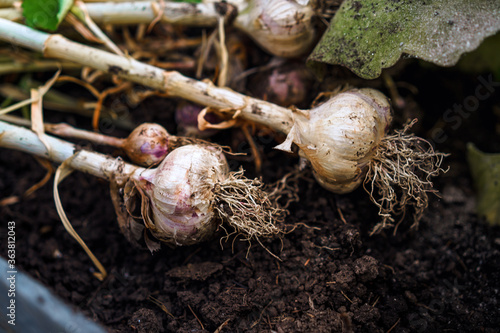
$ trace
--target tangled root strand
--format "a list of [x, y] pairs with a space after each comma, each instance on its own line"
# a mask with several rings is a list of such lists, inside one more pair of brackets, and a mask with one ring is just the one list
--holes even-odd
[[270, 238], [278, 236], [284, 232], [281, 226], [284, 222], [286, 214], [286, 210], [280, 207], [275, 200], [271, 200], [268, 194], [263, 189], [262, 183], [258, 179], [251, 180], [244, 177], [243, 170], [236, 172], [232, 172], [226, 180], [217, 184], [214, 190], [216, 199], [215, 211], [223, 221], [225, 221], [234, 229], [234, 233], [240, 235], [246, 240], [250, 240], [254, 239], [258, 241], [262, 238]]
[[[364, 183], [364, 188], [370, 195], [371, 200], [378, 206], [382, 220], [372, 229], [371, 234], [377, 233], [386, 228], [395, 227], [394, 234], [397, 230], [397, 226], [402, 222], [409, 207], [413, 208], [413, 221], [412, 228], [416, 228], [428, 204], [428, 193], [435, 193], [431, 179], [440, 173], [448, 171], [441, 168], [442, 161], [447, 154], [436, 152], [428, 141], [407, 133], [408, 129], [416, 122], [414, 121], [405, 126], [403, 130], [396, 130], [395, 134], [385, 137], [381, 142], [370, 163]], [[395, 216], [401, 216], [400, 220], [395, 224]]]

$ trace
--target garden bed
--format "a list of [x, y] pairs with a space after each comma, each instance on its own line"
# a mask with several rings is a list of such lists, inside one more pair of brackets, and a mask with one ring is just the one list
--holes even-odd
[[[408, 218], [400, 225], [396, 234], [391, 229], [370, 237], [370, 231], [378, 220], [377, 211], [362, 187], [349, 195], [335, 195], [321, 188], [309, 173], [305, 173], [299, 182], [299, 201], [291, 205], [287, 223], [298, 226], [282, 239], [263, 244], [282, 260], [276, 259], [255, 242], [252, 246], [239, 240], [220, 243], [220, 236], [199, 245], [179, 248], [164, 247], [154, 254], [132, 247], [120, 233], [107, 183], [80, 173], [74, 173], [59, 186], [64, 207], [75, 228], [110, 273], [102, 283], [92, 276], [93, 265], [80, 247], [65, 231], [55, 210], [51, 182], [27, 198], [22, 198], [23, 192], [44, 176], [45, 170], [29, 155], [2, 149], [0, 156], [0, 191], [2, 198], [18, 196], [21, 200], [0, 207], [4, 227], [1, 233], [4, 245], [7, 221], [16, 221], [16, 266], [40, 281], [61, 298], [112, 332], [444, 332], [495, 332], [500, 325], [498, 314], [500, 270], [500, 229], [489, 226], [475, 214], [475, 193], [465, 158], [465, 144], [472, 141], [485, 151], [500, 151], [498, 124], [499, 93], [492, 95], [456, 127], [442, 115], [455, 104], [461, 104], [481, 83], [477, 76], [434, 67], [421, 67], [417, 61], [408, 61], [389, 73], [396, 82], [410, 83], [416, 90], [399, 89], [405, 101], [404, 108], [394, 110], [400, 126], [408, 118], [418, 117], [421, 121], [412, 129], [419, 135], [432, 141], [437, 149], [450, 154], [445, 163], [451, 169], [434, 182], [441, 197], [431, 197], [430, 205], [417, 230], [408, 228], [412, 223]], [[272, 182], [293, 169], [297, 159], [271, 149], [277, 142], [257, 137], [256, 141], [263, 150], [263, 173], [257, 174], [251, 161], [229, 156], [233, 167], [244, 166], [250, 176], [262, 176], [266, 182]], [[174, 101], [154, 96], [130, 111], [134, 122], [156, 121], [175, 134]], [[232, 146], [236, 152], [249, 150], [235, 129], [217, 134], [213, 141]], [[89, 118], [48, 111], [44, 118], [51, 122], [65, 121], [82, 128], [90, 128]], [[369, 84], [387, 92], [382, 80], [363, 82], [341, 69], [334, 69], [331, 74], [359, 86]], [[67, 93], [77, 97], [81, 90], [72, 88]], [[114, 129], [111, 134], [125, 136], [126, 132]]]

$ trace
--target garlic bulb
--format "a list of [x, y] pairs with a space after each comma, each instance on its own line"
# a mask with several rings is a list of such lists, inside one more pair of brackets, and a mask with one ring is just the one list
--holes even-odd
[[229, 170], [226, 160], [221, 151], [214, 148], [196, 145], [188, 145], [173, 150], [156, 169], [150, 169], [141, 174], [143, 182], [140, 186], [148, 200], [150, 205], [144, 205], [142, 211], [145, 224], [156, 238], [165, 242], [177, 245], [191, 245], [207, 239], [212, 235], [217, 225], [214, 221], [214, 187], [226, 178]]
[[168, 146], [170, 134], [160, 125], [152, 123], [143, 123], [134, 129], [124, 141], [122, 147], [130, 159], [137, 164], [144, 166], [151, 166], [160, 163], [168, 153], [169, 148]]
[[249, 88], [253, 95], [257, 97], [272, 103], [283, 106], [297, 106], [305, 103], [306, 98], [309, 94], [310, 88], [313, 82], [313, 77], [311, 72], [303, 64], [294, 62], [273, 68], [271, 70], [258, 73], [251, 78]]
[[[207, 138], [217, 133], [217, 130], [213, 129], [200, 130], [198, 123], [198, 117], [203, 108], [200, 106], [192, 103], [180, 101], [178, 105], [175, 112], [175, 119], [177, 126], [178, 133], [190, 137]], [[210, 113], [205, 116], [205, 119], [211, 124], [215, 124], [219, 123], [223, 120], [214, 113]]]
[[294, 57], [299, 56], [307, 52], [313, 43], [315, 35], [315, 31], [312, 26], [311, 20], [314, 13], [313, 8], [307, 5], [302, 5], [293, 0], [254, 0], [248, 2], [248, 6], [241, 10], [234, 23], [237, 28], [245, 32], [260, 45], [263, 49], [272, 54], [283, 57]]
[[156, 169], [148, 169], [140, 172], [140, 177], [132, 176], [133, 189], [125, 187], [125, 206], [132, 207], [128, 204], [138, 191], [141, 197], [141, 211], [145, 226], [149, 229], [153, 236], [161, 241], [175, 245], [191, 245], [209, 239], [220, 224], [225, 223], [233, 230], [229, 233], [240, 235], [247, 240], [278, 236], [283, 232], [280, 224], [284, 221], [285, 211], [262, 190], [262, 184], [257, 179], [251, 180], [243, 176], [243, 171], [229, 172], [228, 164], [220, 148], [204, 145], [186, 145], [173, 150]]
[[292, 141], [300, 148], [299, 154], [311, 162], [316, 180], [325, 188], [336, 193], [345, 193], [350, 192], [356, 188], [363, 182], [365, 173], [371, 157], [384, 136], [392, 120], [391, 109], [388, 99], [381, 93], [373, 89], [366, 88], [350, 90], [339, 94], [309, 111], [303, 111], [299, 110], [294, 113], [294, 123], [287, 137], [286, 141], [276, 148], [290, 152]]

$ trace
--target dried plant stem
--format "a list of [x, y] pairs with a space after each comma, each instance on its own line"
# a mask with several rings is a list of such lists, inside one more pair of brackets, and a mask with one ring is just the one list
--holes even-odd
[[[68, 112], [87, 117], [92, 117], [95, 106], [95, 102], [83, 102], [58, 91], [51, 89], [45, 95], [43, 106], [52, 110], [56, 110], [62, 112]], [[0, 110], [0, 116], [18, 109], [25, 105], [29, 105], [32, 101], [29, 95], [23, 90], [16, 86], [9, 84], [0, 85], [0, 95], [6, 98], [10, 98], [15, 101], [21, 101]], [[108, 108], [104, 108], [103, 113], [107, 117], [112, 117], [116, 126], [120, 128], [130, 130], [134, 128], [134, 125], [127, 114], [120, 117], [114, 117], [114, 111]], [[78, 82], [78, 80], [71, 77], [62, 76], [57, 80], [66, 79], [72, 78], [72, 82]], [[31, 88], [37, 87], [39, 83], [34, 82], [28, 87]], [[31, 125], [18, 124], [22, 126], [29, 126]]]
[[77, 43], [71, 41], [60, 35], [44, 33], [4, 19], [0, 19], [0, 39], [41, 52], [45, 57], [72, 61], [104, 71], [160, 91], [166, 91], [171, 97], [180, 97], [202, 105], [232, 112], [237, 111], [237, 115], [241, 118], [265, 124], [275, 130], [288, 133], [293, 124], [292, 111], [274, 104], [246, 96], [226, 88], [215, 87], [212, 83], [195, 80], [187, 77], [175, 71], [165, 71], [157, 67], [145, 64], [130, 58], [124, 57]]
[[42, 60], [44, 61], [36, 60], [28, 63], [26, 62], [18, 62], [13, 59], [13, 62], [5, 63], [0, 63], [0, 75], [3, 75], [13, 73], [36, 72], [49, 71], [56, 70], [60, 68], [67, 69], [81, 69], [81, 65], [70, 62], [65, 62], [50, 60]]
[[47, 142], [51, 148], [50, 153], [34, 132], [30, 130], [0, 121], [0, 147], [12, 149], [28, 153], [34, 155], [46, 158], [60, 164], [69, 158], [73, 156], [69, 166], [76, 170], [91, 174], [97, 177], [110, 180], [111, 175], [129, 176], [133, 179], [139, 179], [139, 174], [147, 169], [130, 164], [125, 163], [120, 159], [112, 158], [103, 154], [82, 150], [77, 150], [76, 146], [68, 142], [46, 135]]
[[14, 3], [18, 0], [0, 0], [0, 8], [9, 7], [14, 5]]
[[[21, 2], [20, 0], [0, 0], [0, 8], [9, 7], [18, 4], [22, 3]], [[128, 2], [131, 0], [107, 0], [107, 2]], [[84, 2], [102, 2], [102, 0], [84, 0]], [[143, 0], [134, 0], [137, 1], [145, 1]]]
[[[213, 3], [201, 3], [193, 4], [185, 2], [164, 1], [160, 6], [160, 1], [107, 1], [105, 2], [96, 2], [86, 3], [86, 7], [89, 15], [95, 23], [108, 24], [150, 24], [160, 13], [162, 22], [195, 26], [216, 26], [219, 15]], [[0, 10], [0, 17], [12, 20], [18, 20], [22, 19], [22, 8], [4, 8]]]
[[[44, 128], [45, 132], [62, 137], [89, 141], [98, 145], [106, 145], [119, 148], [125, 148], [127, 139], [110, 136], [90, 131], [79, 129], [65, 123], [54, 124], [52, 123], [44, 123]], [[195, 144], [201, 144], [210, 146], [214, 146], [222, 148], [225, 152], [230, 153], [230, 147], [221, 147], [214, 143], [197, 138], [168, 135], [169, 145], [169, 151], [184, 145]], [[7, 115], [0, 115], [0, 121], [5, 121], [11, 124], [26, 127], [31, 127], [31, 121], [20, 117]]]
[[9, 20], [16, 21], [22, 19], [22, 10], [19, 8], [1, 8], [0, 6], [0, 18]]
[[[90, 141], [96, 144], [100, 144], [112, 146], [120, 148], [124, 143], [124, 139], [101, 134], [100, 133], [83, 130], [74, 127], [68, 124], [64, 123], [55, 124], [49, 123], [44, 123], [44, 128], [46, 132], [62, 137], [84, 140]], [[12, 124], [15, 124], [20, 126], [31, 127], [31, 122], [30, 120], [14, 116], [4, 115], [6, 116], [0, 116], [0, 120], [6, 121]]]

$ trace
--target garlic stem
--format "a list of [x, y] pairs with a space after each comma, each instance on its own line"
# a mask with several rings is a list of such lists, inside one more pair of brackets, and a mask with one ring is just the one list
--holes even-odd
[[[191, 26], [215, 26], [219, 16], [213, 3], [199, 3], [195, 5], [183, 2], [178, 2], [164, 1], [161, 8], [159, 1], [131, 1], [127, 2], [98, 2], [86, 3], [86, 8], [93, 21], [100, 24], [150, 24], [157, 16], [159, 11], [163, 8], [162, 22], [174, 24], [181, 24]], [[16, 21], [23, 18], [21, 8], [0, 8], [0, 18]]]
[[72, 61], [104, 71], [157, 90], [166, 91], [171, 97], [180, 97], [202, 105], [220, 109], [238, 110], [242, 118], [264, 124], [280, 132], [288, 133], [293, 124], [292, 113], [289, 109], [264, 101], [246, 96], [227, 88], [219, 88], [210, 83], [191, 79], [175, 71], [165, 71], [157, 67], [145, 64], [132, 58], [124, 57], [71, 41], [60, 35], [41, 32], [8, 20], [0, 19], [0, 39], [21, 46], [43, 53], [44, 57]]
[[130, 175], [134, 178], [139, 179], [139, 174], [147, 169], [140, 167], [123, 162], [119, 159], [112, 158], [103, 154], [82, 150], [77, 150], [75, 145], [71, 143], [46, 135], [47, 142], [51, 148], [50, 153], [34, 132], [28, 129], [9, 124], [0, 120], [0, 147], [12, 149], [43, 157], [60, 164], [72, 156], [76, 153], [75, 157], [70, 161], [70, 166], [75, 169], [109, 181], [111, 175]]
[[[0, 0], [0, 8], [8, 7], [16, 5], [16, 6], [21, 4], [21, 1], [19, 0]], [[131, 0], [107, 0], [107, 2], [128, 2]], [[102, 0], [83, 0], [83, 2], [102, 2]], [[145, 1], [143, 0], [134, 0], [137, 1]]]
[[[161, 12], [161, 22], [173, 24], [181, 24], [185, 26], [198, 26], [213, 27], [217, 26], [220, 16], [226, 14], [227, 6], [234, 6], [238, 13], [234, 23], [235, 27], [245, 32], [267, 51], [277, 56], [290, 57], [298, 56], [308, 51], [314, 41], [314, 31], [311, 21], [314, 11], [310, 6], [304, 6], [289, 0], [234, 0], [226, 2], [210, 0], [206, 0], [199, 3], [192, 3], [168, 1], [94, 2], [85, 5], [89, 15], [94, 22], [104, 24], [150, 24]], [[11, 20], [22, 20], [22, 8], [5, 8], [0, 10], [0, 18]]]
[[45, 131], [61, 137], [72, 138], [82, 140], [87, 140], [92, 142], [96, 144], [100, 144], [112, 146], [119, 148], [123, 147], [124, 139], [111, 136], [105, 135], [99, 133], [78, 129], [68, 124], [64, 123], [55, 124], [45, 123]]
[[1, 8], [0, 6], [0, 18], [15, 21], [17, 21], [22, 19], [22, 12], [20, 8]]
[[[119, 1], [109, 2], [96, 2], [86, 3], [86, 8], [90, 16], [94, 22], [102, 24], [149, 24], [156, 18], [160, 9], [163, 8], [162, 22], [195, 26], [215, 26], [219, 15], [215, 8], [214, 3], [199, 3], [195, 5], [189, 3], [181, 2], [164, 1], [161, 7], [159, 1]], [[0, 17], [12, 20], [18, 20], [22, 19], [22, 8], [2, 8], [0, 11]]]
[[0, 0], [0, 8], [9, 7], [13, 5], [14, 5], [14, 3], [18, 0]]
[[[96, 144], [100, 144], [112, 146], [119, 148], [123, 147], [124, 139], [105, 135], [99, 133], [78, 129], [68, 124], [64, 123], [54, 124], [45, 122], [44, 127], [45, 131], [52, 134], [63, 137], [90, 141]], [[30, 120], [14, 116], [6, 115], [0, 117], [0, 119], [16, 125], [27, 127], [31, 127], [31, 122]]]
[[[44, 123], [44, 131], [62, 137], [84, 140], [92, 142], [98, 145], [107, 145], [123, 149], [133, 163], [147, 167], [155, 165], [161, 162], [168, 152], [176, 146], [189, 143], [193, 143], [193, 139], [178, 137], [171, 135], [161, 126], [157, 124], [147, 123], [141, 124], [132, 131], [128, 137], [123, 139], [94, 132], [79, 129], [65, 123], [54, 124], [48, 123]], [[17, 125], [31, 127], [31, 121], [23, 118], [6, 115], [0, 116], [0, 120], [4, 120]]]
[[89, 14], [96, 23], [109, 24], [150, 24], [157, 16], [162, 9], [163, 15], [160, 17], [162, 22], [173, 24], [181, 24], [191, 26], [215, 26], [220, 15], [214, 6], [215, 2], [209, 2], [207, 1], [195, 4], [183, 2], [164, 1], [161, 5], [159, 1], [135, 1], [131, 2], [117, 2], [113, 3], [107, 2], [98, 2], [86, 4]]

